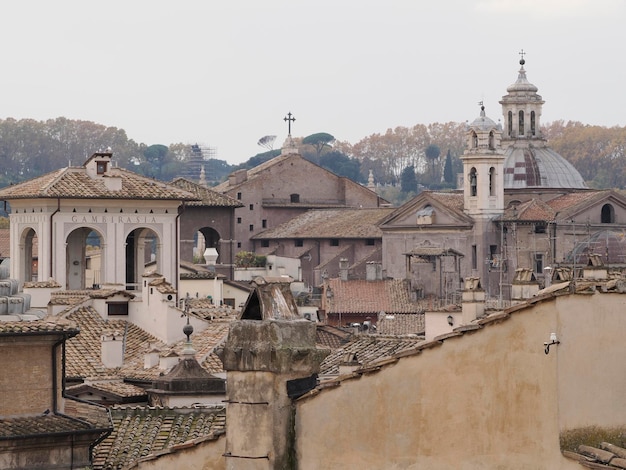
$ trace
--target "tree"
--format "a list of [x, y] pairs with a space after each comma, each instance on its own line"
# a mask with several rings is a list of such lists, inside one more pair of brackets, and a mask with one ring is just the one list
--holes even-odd
[[256, 145], [258, 145], [265, 148], [270, 151], [273, 150], [273, 146], [274, 142], [277, 137], [276, 135], [267, 135], [261, 138], [260, 138]]
[[401, 189], [402, 193], [417, 192], [417, 180], [414, 166], [411, 165], [404, 168], [401, 174]]
[[426, 147], [425, 151], [425, 155], [429, 163], [430, 171], [430, 183], [440, 183], [436, 170], [436, 164], [439, 158], [440, 154], [440, 149], [436, 144], [431, 144]]
[[302, 145], [311, 145], [316, 149], [316, 153], [318, 161], [324, 148], [329, 148], [332, 146], [330, 144], [335, 140], [334, 136], [324, 132], [310, 135], [306, 137], [302, 140]]
[[144, 148], [143, 155], [146, 161], [149, 165], [152, 170], [152, 174], [148, 175], [153, 177], [157, 179], [161, 179], [164, 166], [167, 164], [166, 159], [169, 152], [169, 148], [167, 146], [159, 144], [155, 144]]
[[321, 156], [319, 165], [331, 171], [338, 176], [343, 176], [359, 183], [364, 182], [361, 173], [361, 166], [359, 161], [355, 159], [352, 159], [340, 152], [336, 151], [332, 151]]
[[454, 176], [452, 164], [452, 159], [451, 154], [449, 148], [446, 155], [446, 158], [444, 168], [444, 180], [445, 182], [450, 184], [454, 184]]

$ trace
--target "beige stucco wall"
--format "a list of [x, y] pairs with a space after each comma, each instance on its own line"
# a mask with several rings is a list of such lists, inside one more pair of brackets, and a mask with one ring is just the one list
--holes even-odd
[[[505, 321], [487, 324], [482, 330], [446, 339], [441, 345], [401, 359], [377, 372], [341, 382], [339, 387], [326, 389], [314, 397], [298, 401], [296, 415], [297, 451], [300, 470], [333, 468], [410, 469], [562, 469], [579, 468], [578, 464], [561, 456], [559, 445], [559, 431], [587, 425], [611, 426], [626, 423], [626, 398], [623, 394], [626, 365], [621, 359], [626, 351], [622, 335], [626, 325], [626, 297], [618, 294], [594, 294], [552, 299], [514, 313]], [[552, 332], [556, 332], [561, 342], [546, 355], [543, 344]]]
[[157, 458], [151, 458], [140, 462], [132, 468], [139, 470], [170, 470], [174, 469], [199, 470], [221, 470], [225, 469], [225, 460], [222, 454], [224, 453], [225, 437], [221, 435], [219, 439], [215, 440], [201, 442], [196, 445], [191, 444], [187, 446], [183, 445], [173, 453], [162, 455]]

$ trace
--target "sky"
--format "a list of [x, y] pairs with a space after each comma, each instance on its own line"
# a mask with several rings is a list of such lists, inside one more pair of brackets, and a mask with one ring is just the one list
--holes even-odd
[[44, 120], [65, 117], [124, 129], [130, 139], [147, 144], [197, 143], [216, 149], [216, 158], [236, 165], [265, 150], [256, 143], [265, 135], [277, 135], [274, 147], [279, 149], [287, 136], [286, 113], [293, 113], [292, 135], [299, 138], [322, 131], [353, 144], [366, 137], [398, 126], [472, 120], [479, 114], [478, 101], [483, 101], [489, 118], [501, 119], [500, 99], [517, 77], [521, 49], [525, 51], [527, 79], [537, 87], [544, 100], [542, 123], [563, 119], [604, 126], [626, 126], [626, 2], [622, 0], [181, 0], [110, 0], [103, 2], [76, 0], [21, 0], [4, 4], [0, 22], [2, 53], [0, 73], [0, 118]]

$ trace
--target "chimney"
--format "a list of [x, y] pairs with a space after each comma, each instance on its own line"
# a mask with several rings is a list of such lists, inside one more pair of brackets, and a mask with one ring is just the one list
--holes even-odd
[[101, 349], [101, 358], [103, 365], [107, 368], [115, 368], [123, 365], [124, 349], [124, 340], [123, 335], [116, 331], [104, 333], [102, 336]]
[[366, 263], [366, 280], [369, 281], [382, 280], [382, 266], [380, 262], [376, 261], [371, 261]]
[[362, 364], [358, 360], [356, 352], [346, 352], [343, 357], [341, 362], [339, 364], [339, 375], [348, 375], [360, 368]]
[[342, 281], [347, 281], [348, 279], [348, 259], [346, 258], [340, 258], [339, 263], [339, 276]]
[[159, 350], [155, 347], [151, 349], [145, 354], [144, 359], [144, 369], [148, 369], [158, 365], [159, 363]]
[[480, 278], [474, 277], [467, 277], [465, 281], [464, 289], [462, 293], [462, 323], [467, 324], [484, 315], [485, 309], [485, 291], [481, 288]]

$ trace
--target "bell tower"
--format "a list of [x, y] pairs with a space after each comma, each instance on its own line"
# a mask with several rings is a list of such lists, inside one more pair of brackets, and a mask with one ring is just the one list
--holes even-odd
[[504, 155], [500, 145], [502, 129], [500, 125], [496, 123], [485, 115], [485, 109], [481, 101], [481, 109], [480, 116], [469, 125], [466, 132], [467, 148], [462, 157], [464, 173], [463, 191], [464, 195], [464, 211], [469, 215], [475, 218], [490, 219], [504, 211], [504, 189], [503, 185]]

